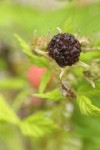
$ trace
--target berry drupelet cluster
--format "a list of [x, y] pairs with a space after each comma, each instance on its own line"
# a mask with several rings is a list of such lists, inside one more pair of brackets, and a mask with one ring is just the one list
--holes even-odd
[[80, 54], [81, 50], [81, 46], [80, 42], [76, 39], [75, 38], [72, 34], [66, 33], [62, 33], [58, 34], [54, 36], [53, 37], [49, 43], [47, 48], [48, 50], [49, 56], [53, 58], [57, 63], [60, 67], [70, 66], [77, 62], [79, 59]]

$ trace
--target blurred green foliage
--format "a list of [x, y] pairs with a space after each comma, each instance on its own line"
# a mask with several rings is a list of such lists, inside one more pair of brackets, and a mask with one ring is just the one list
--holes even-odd
[[[37, 96], [48, 99], [61, 101], [54, 105], [51, 104], [51, 107], [47, 105], [42, 108], [47, 113], [51, 120], [45, 119], [45, 112], [36, 113], [34, 116], [34, 112], [38, 112], [40, 110], [32, 110], [31, 115], [26, 117], [25, 119], [22, 119], [18, 126], [13, 124], [17, 118], [19, 123], [19, 118], [16, 117], [20, 115], [20, 110], [23, 104], [25, 98], [29, 98], [28, 96], [33, 94], [33, 89], [29, 85], [26, 80], [25, 75], [25, 71], [27, 68], [27, 64], [29, 67], [31, 63], [25, 58], [25, 62], [23, 63], [21, 73], [12, 78], [7, 77], [0, 81], [0, 92], [6, 96], [6, 100], [1, 95], [0, 98], [0, 148], [4, 150], [22, 150], [26, 149], [45, 150], [63, 150], [67, 149], [72, 150], [100, 150], [100, 128], [99, 123], [100, 119], [82, 115], [80, 112], [76, 102], [72, 102], [74, 107], [74, 111], [69, 113], [66, 110], [65, 102], [62, 101], [62, 96], [59, 92], [58, 89], [54, 89], [50, 92], [43, 93], [46, 86], [42, 82], [48, 82], [49, 78], [48, 76], [42, 80], [40, 88], [40, 93], [37, 94]], [[56, 31], [57, 26], [61, 27], [64, 32], [67, 31], [73, 33], [78, 33], [79, 31], [80, 36], [87, 36], [93, 41], [94, 45], [99, 46], [100, 44], [100, 3], [96, 3], [81, 7], [75, 5], [75, 3], [70, 3], [63, 8], [59, 9], [60, 10], [48, 11], [49, 12], [39, 10], [35, 8], [7, 3], [2, 1], [0, 4], [0, 38], [9, 43], [13, 50], [11, 52], [17, 51], [21, 53], [20, 47], [14, 35], [15, 34], [21, 36], [16, 38], [22, 43], [22, 47], [25, 46], [24, 53], [28, 55], [32, 62], [34, 64], [41, 67], [47, 67], [50, 71], [49, 62], [43, 57], [36, 56], [31, 55], [31, 52], [27, 53], [26, 49], [29, 50], [29, 45], [25, 43], [19, 38], [22, 37], [28, 43], [32, 40], [35, 29], [38, 35], [46, 35], [49, 29], [52, 36]], [[89, 97], [93, 103], [98, 107], [100, 107], [100, 97], [99, 93], [100, 89], [100, 83], [96, 83], [96, 89], [93, 89], [85, 80], [82, 73], [84, 71], [79, 67], [69, 69], [72, 71], [76, 78], [75, 85], [73, 81], [73, 86], [79, 95], [83, 94], [86, 98]], [[81, 54], [81, 60], [89, 63], [94, 59], [100, 57], [100, 53], [96, 52]], [[6, 70], [5, 64], [5, 60], [1, 59], [0, 62], [0, 71]], [[54, 131], [56, 127], [55, 123], [61, 127], [60, 131], [51, 135], [51, 131]], [[7, 95], [5, 92], [9, 91], [15, 96]], [[84, 111], [83, 101], [81, 98], [83, 113], [88, 113]], [[33, 138], [36, 137], [41, 137], [41, 135], [46, 135], [41, 138]], [[88, 107], [93, 104], [89, 103]], [[24, 54], [21, 55], [24, 59]], [[32, 138], [29, 136], [33, 136]]]
[[[41, 11], [31, 8], [27, 6], [21, 7], [23, 6], [17, 5], [19, 6], [8, 4], [2, 4], [1, 2], [0, 9], [0, 25], [2, 30], [1, 31], [0, 36], [4, 34], [9, 35], [6, 37], [5, 35], [5, 38], [8, 38], [10, 36], [11, 39], [13, 39], [12, 34], [16, 33], [21, 35], [24, 36], [25, 39], [32, 39], [32, 37], [35, 29], [36, 31], [37, 29], [37, 33], [43, 35], [47, 33], [48, 31], [49, 30], [54, 33], [57, 26], [64, 27], [65, 31], [67, 27], [68, 26], [64, 23], [69, 19], [71, 20], [71, 25], [74, 33], [75, 33], [80, 30], [80, 33], [83, 35], [89, 35], [89, 36], [98, 34], [99, 29], [99, 25], [100, 17], [99, 19], [100, 11], [100, 5], [99, 3], [95, 4], [95, 3], [91, 5], [83, 7], [73, 6], [75, 5], [69, 5], [66, 7], [62, 9], [53, 11], [45, 12], [45, 10], [41, 12]], [[3, 29], [5, 29], [5, 26], [7, 31], [6, 34]], [[64, 26], [65, 24], [66, 26], [66, 27]]]

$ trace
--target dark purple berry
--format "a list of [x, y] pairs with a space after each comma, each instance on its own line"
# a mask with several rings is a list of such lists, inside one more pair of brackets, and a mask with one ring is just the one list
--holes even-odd
[[58, 34], [54, 36], [53, 37], [49, 43], [47, 49], [48, 47], [49, 56], [53, 58], [57, 63], [60, 67], [69, 66], [70, 66], [77, 62], [79, 59], [80, 54], [81, 50], [81, 45], [77, 39], [75, 39], [75, 38], [72, 34], [66, 33], [60, 33], [62, 34]]

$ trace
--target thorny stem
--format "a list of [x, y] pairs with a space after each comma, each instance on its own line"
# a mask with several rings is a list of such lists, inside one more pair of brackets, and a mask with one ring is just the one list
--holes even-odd
[[99, 51], [100, 49], [100, 47], [82, 47], [82, 52], [86, 53], [85, 52], [95, 51]]

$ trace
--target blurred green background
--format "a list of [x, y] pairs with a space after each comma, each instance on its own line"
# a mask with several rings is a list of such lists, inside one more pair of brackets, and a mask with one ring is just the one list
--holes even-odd
[[[47, 0], [1, 0], [0, 2], [0, 93], [5, 97], [6, 101], [14, 110], [19, 116], [23, 118], [31, 114], [40, 110], [48, 111], [48, 109], [51, 109], [54, 114], [54, 118], [58, 120], [63, 120], [66, 126], [63, 131], [60, 131], [57, 133], [49, 136], [47, 135], [41, 138], [36, 138], [29, 136], [25, 136], [20, 132], [19, 128], [11, 124], [4, 121], [0, 121], [0, 150], [100, 150], [100, 119], [83, 116], [80, 112], [78, 107], [76, 103], [70, 106], [69, 104], [69, 109], [71, 106], [71, 112], [69, 111], [66, 121], [63, 116], [62, 114], [57, 115], [57, 113], [61, 108], [60, 104], [58, 108], [50, 108], [44, 104], [40, 105], [30, 103], [32, 98], [30, 95], [37, 89], [33, 89], [28, 81], [26, 76], [28, 69], [32, 64], [21, 51], [19, 44], [13, 34], [17, 34], [30, 44], [33, 39], [34, 31], [37, 31], [37, 36], [45, 36], [49, 30], [51, 35], [57, 33], [56, 28], [58, 26], [65, 32], [69, 31], [74, 34], [78, 33], [82, 36], [87, 36], [92, 40], [94, 45], [99, 46], [100, 44], [100, 0]], [[93, 93], [89, 95], [86, 91], [84, 93], [89, 96], [96, 105], [100, 108], [100, 93], [93, 89]], [[93, 58], [100, 58], [100, 54], [97, 52], [92, 52], [89, 54], [82, 54], [81, 59], [86, 62], [90, 62]], [[84, 85], [80, 79], [76, 79], [80, 82], [79, 83], [78, 87], [83, 84]], [[92, 93], [92, 88], [88, 87], [88, 88]], [[76, 75], [80, 73], [79, 71]]]

